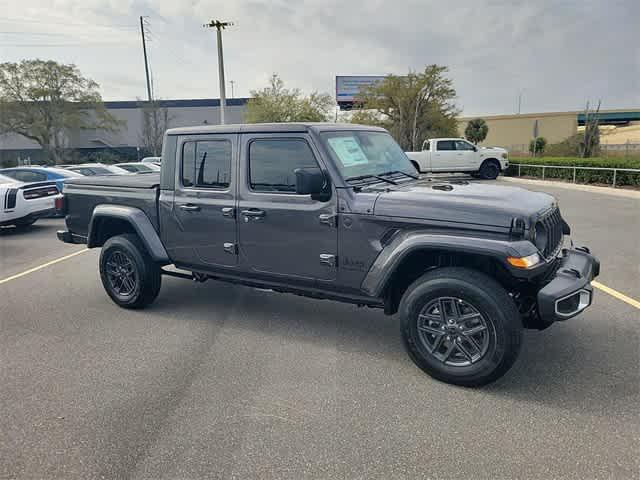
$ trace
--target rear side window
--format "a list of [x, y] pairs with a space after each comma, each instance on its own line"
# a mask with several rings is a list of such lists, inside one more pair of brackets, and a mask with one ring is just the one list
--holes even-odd
[[299, 168], [319, 167], [310, 147], [304, 139], [262, 139], [251, 141], [249, 151], [249, 183], [252, 190], [260, 192], [295, 192], [296, 177], [294, 171]]
[[30, 171], [13, 171], [15, 172], [10, 172], [11, 176], [17, 180], [24, 182], [32, 182], [45, 181], [47, 178], [46, 174], [38, 172]]
[[231, 170], [231, 142], [227, 140], [208, 140], [204, 141], [188, 141], [183, 144], [182, 167], [182, 184], [186, 187], [213, 188], [226, 188], [230, 186]]
[[437, 142], [437, 150], [442, 151], [450, 151], [455, 150], [455, 142], [450, 140], [442, 140]]

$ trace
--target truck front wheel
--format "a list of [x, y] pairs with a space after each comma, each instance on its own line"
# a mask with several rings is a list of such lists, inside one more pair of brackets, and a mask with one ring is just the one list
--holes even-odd
[[485, 160], [482, 164], [478, 172], [478, 176], [484, 179], [493, 180], [497, 178], [500, 172], [500, 164], [496, 160], [490, 159], [492, 160]]
[[449, 383], [464, 386], [479, 386], [492, 382], [506, 373], [516, 360], [520, 349], [523, 328], [520, 315], [515, 304], [501, 285], [485, 274], [465, 268], [448, 267], [430, 271], [415, 281], [403, 295], [399, 308], [403, 341], [412, 360], [423, 370], [434, 378]]
[[152, 259], [138, 237], [132, 234], [125, 234], [112, 237], [106, 241], [102, 248], [100, 259], [100, 274], [103, 285], [110, 298], [119, 306], [133, 309], [145, 307], [154, 301], [160, 291], [161, 283], [161, 268]]

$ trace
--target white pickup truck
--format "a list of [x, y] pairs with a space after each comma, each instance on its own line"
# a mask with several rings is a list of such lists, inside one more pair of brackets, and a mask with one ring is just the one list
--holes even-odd
[[508, 167], [508, 155], [507, 150], [497, 147], [477, 147], [465, 139], [457, 138], [438, 138], [425, 140], [421, 151], [415, 152], [405, 152], [418, 171], [422, 173], [433, 172], [470, 172], [475, 176], [487, 179], [494, 179]]

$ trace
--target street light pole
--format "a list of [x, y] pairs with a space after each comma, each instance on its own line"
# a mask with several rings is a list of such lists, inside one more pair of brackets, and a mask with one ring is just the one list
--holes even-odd
[[225, 89], [224, 66], [222, 42], [222, 30], [234, 24], [231, 22], [224, 22], [217, 20], [213, 20], [208, 24], [204, 24], [204, 28], [216, 28], [217, 32], [217, 38], [218, 60], [219, 72], [220, 94], [220, 123], [225, 125], [226, 92]]

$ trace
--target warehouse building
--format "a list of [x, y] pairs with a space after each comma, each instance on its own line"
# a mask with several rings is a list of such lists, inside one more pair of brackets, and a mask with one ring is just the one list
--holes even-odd
[[[102, 152], [108, 152], [123, 159], [133, 160], [145, 153], [141, 147], [143, 121], [142, 102], [136, 101], [108, 101], [104, 103], [109, 113], [121, 122], [121, 126], [117, 131], [111, 132], [95, 130], [80, 130], [68, 133], [68, 148], [85, 157]], [[208, 124], [215, 125], [220, 123], [220, 99], [192, 99], [190, 100], [159, 100], [160, 107], [167, 108], [170, 127], [178, 127]], [[43, 159], [42, 151], [38, 144], [20, 135], [7, 134], [0, 136], [0, 165], [18, 160], [22, 162], [41, 163]], [[242, 123], [246, 109], [247, 98], [227, 99], [227, 106], [225, 111], [226, 123]]]
[[[525, 114], [480, 116], [459, 118], [459, 130], [462, 134], [468, 122], [474, 118], [483, 118], [487, 123], [489, 130], [487, 137], [481, 144], [487, 146], [502, 146], [513, 152], [527, 152], [529, 143], [534, 136], [534, 129], [537, 121], [538, 136], [545, 137], [548, 144], [556, 144], [577, 133], [584, 124], [584, 112], [578, 111], [568, 112], [530, 113]], [[623, 145], [627, 143], [634, 145], [640, 142], [638, 135], [640, 131], [640, 109], [620, 109], [618, 110], [601, 110], [599, 116], [602, 144]]]

